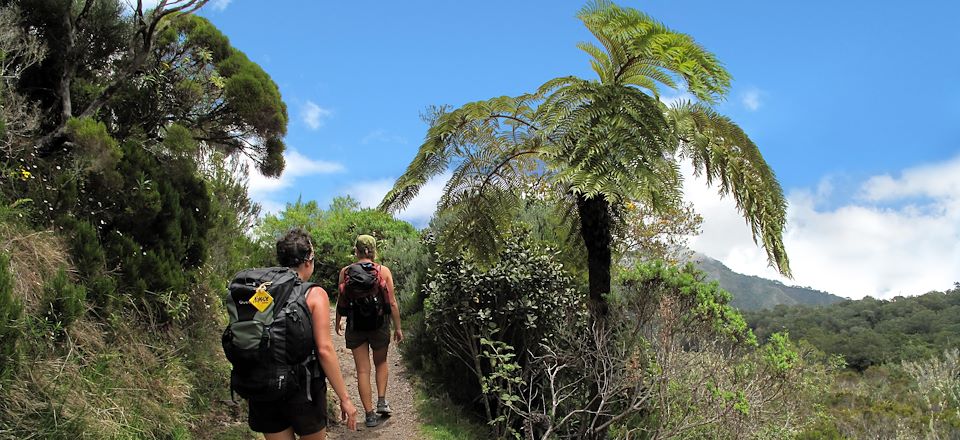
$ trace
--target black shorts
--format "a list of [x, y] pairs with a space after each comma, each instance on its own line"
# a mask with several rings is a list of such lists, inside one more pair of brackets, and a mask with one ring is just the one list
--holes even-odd
[[297, 392], [290, 398], [284, 401], [272, 402], [250, 401], [248, 423], [251, 430], [262, 433], [276, 433], [281, 432], [291, 427], [297, 435], [308, 435], [316, 433], [325, 428], [327, 423], [326, 406], [326, 383], [324, 377], [312, 379], [311, 385], [312, 393], [312, 401], [307, 400], [305, 388]]

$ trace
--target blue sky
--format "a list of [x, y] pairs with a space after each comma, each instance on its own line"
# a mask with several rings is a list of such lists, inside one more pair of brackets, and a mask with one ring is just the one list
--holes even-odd
[[[618, 3], [643, 10], [678, 31], [687, 33], [720, 58], [734, 77], [728, 99], [717, 108], [741, 125], [754, 139], [781, 181], [791, 203], [786, 241], [796, 277], [785, 282], [812, 286], [848, 297], [906, 295], [947, 288], [960, 279], [960, 57], [956, 56], [960, 41], [956, 28], [960, 4], [946, 1], [911, 3], [878, 1], [788, 2], [751, 1], [719, 2], [674, 0]], [[401, 2], [337, 2], [217, 0], [202, 11], [249, 57], [260, 64], [279, 85], [290, 112], [288, 171], [277, 181], [251, 176], [251, 194], [270, 211], [300, 196], [327, 204], [335, 195], [352, 194], [366, 204], [375, 204], [413, 157], [426, 128], [419, 115], [429, 105], [451, 104], [528, 92], [552, 77], [571, 75], [593, 78], [586, 57], [575, 45], [592, 39], [574, 15], [584, 3], [567, 1]], [[694, 248], [721, 260], [740, 272], [774, 277], [733, 209], [691, 178], [690, 197], [707, 220], [703, 234], [691, 241]], [[421, 225], [428, 218], [442, 182], [434, 182], [403, 217]]]

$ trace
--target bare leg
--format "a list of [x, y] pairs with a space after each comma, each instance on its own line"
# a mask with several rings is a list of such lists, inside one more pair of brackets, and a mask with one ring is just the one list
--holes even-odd
[[376, 382], [378, 393], [378, 397], [383, 397], [385, 396], [388, 380], [388, 371], [387, 358], [388, 346], [379, 349], [373, 350], [373, 360], [376, 372]]
[[326, 438], [325, 432], [326, 433], [325, 429], [322, 429], [316, 433], [308, 435], [302, 436], [300, 436], [300, 440], [325, 440]]
[[352, 350], [355, 362], [359, 392], [361, 401], [364, 408], [365, 412], [369, 412], [373, 410], [373, 406], [371, 394], [370, 374], [371, 368], [369, 349], [368, 343], [364, 343]]
[[[278, 433], [264, 433], [265, 440], [295, 440], [295, 435], [292, 427]], [[320, 436], [319, 440], [324, 440], [324, 438]], [[324, 432], [324, 436], [326, 431], [321, 431]]]

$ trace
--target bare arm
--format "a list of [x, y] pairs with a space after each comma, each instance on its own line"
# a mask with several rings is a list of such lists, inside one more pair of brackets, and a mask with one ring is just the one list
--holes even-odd
[[340, 368], [338, 357], [334, 348], [329, 328], [329, 300], [325, 291], [319, 287], [312, 287], [307, 294], [307, 304], [310, 309], [314, 335], [320, 365], [334, 391], [340, 400], [341, 412], [345, 416], [349, 430], [356, 428], [356, 409], [350, 400]]
[[403, 336], [399, 308], [396, 300], [395, 289], [392, 274], [389, 268], [385, 266], [381, 266], [384, 270], [385, 279], [387, 286], [387, 299], [391, 308], [391, 316], [394, 327], [394, 340], [399, 343], [403, 340]]
[[335, 321], [335, 331], [338, 336], [343, 334], [342, 322], [343, 316], [340, 314], [339, 309], [343, 304], [343, 294], [339, 288], [343, 282], [346, 267], [339, 272], [338, 282], [338, 289], [337, 306]]

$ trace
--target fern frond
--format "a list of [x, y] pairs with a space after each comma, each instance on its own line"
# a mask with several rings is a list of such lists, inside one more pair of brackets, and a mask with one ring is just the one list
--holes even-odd
[[788, 258], [784, 247], [782, 235], [785, 228], [787, 202], [772, 170], [763, 158], [757, 147], [745, 132], [730, 119], [717, 113], [706, 105], [683, 102], [668, 110], [668, 119], [681, 138], [681, 156], [691, 159], [696, 173], [704, 176], [709, 184], [717, 181], [721, 195], [731, 194], [738, 209], [749, 225], [755, 242], [761, 243], [767, 253], [769, 263], [786, 276], [791, 276]]

